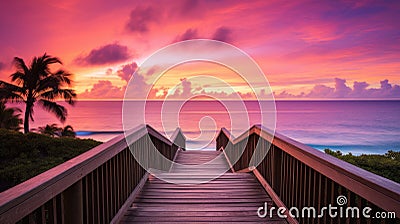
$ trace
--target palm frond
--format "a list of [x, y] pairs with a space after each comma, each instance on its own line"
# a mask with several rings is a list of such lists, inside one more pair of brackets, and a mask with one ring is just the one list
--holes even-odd
[[76, 133], [72, 127], [71, 125], [68, 125], [64, 127], [61, 132], [61, 137], [76, 137]]
[[0, 88], [9, 90], [14, 92], [25, 93], [26, 89], [17, 85], [15, 85], [11, 83], [5, 82], [0, 80]]
[[38, 128], [38, 132], [42, 134], [52, 136], [52, 137], [56, 136], [60, 136], [62, 131], [62, 128], [58, 127], [57, 124], [56, 124], [52, 123], [54, 124], [43, 126]]
[[43, 59], [43, 63], [46, 64], [56, 64], [54, 63], [62, 64], [61, 60], [59, 58], [50, 56], [49, 54], [48, 56], [46, 52], [41, 58]]
[[19, 85], [24, 82], [26, 78], [25, 73], [23, 73], [19, 71], [16, 72], [10, 75], [12, 82], [16, 81], [18, 85]]
[[61, 82], [61, 83], [69, 85], [73, 82], [72, 81], [69, 77], [73, 75], [72, 74], [67, 72], [67, 71], [61, 69], [59, 70], [55, 73], [53, 75], [58, 78]]
[[71, 89], [51, 89], [47, 91], [40, 94], [39, 97], [44, 99], [47, 100], [53, 100], [58, 98], [62, 98], [63, 99], [68, 103], [72, 105], [75, 103], [74, 100], [76, 97], [76, 93]]
[[0, 81], [0, 101], [4, 102], [8, 101], [15, 102], [22, 102], [24, 101], [25, 89], [16, 85], [2, 81]]
[[57, 63], [62, 64], [62, 62], [57, 57], [53, 57], [44, 53], [45, 54], [39, 57], [35, 57], [33, 61], [32, 60], [31, 68], [34, 72], [34, 73], [40, 77], [46, 77], [50, 75], [51, 75], [49, 65]]
[[14, 62], [15, 67], [16, 65], [17, 71], [18, 71], [22, 73], [27, 74], [29, 73], [29, 69], [22, 58], [16, 57], [15, 57], [13, 62]]
[[35, 90], [35, 92], [40, 94], [40, 92], [44, 91], [51, 88], [56, 89], [54, 88], [59, 88], [65, 84], [70, 85], [72, 81], [70, 80], [69, 76], [71, 76], [71, 74], [66, 72], [62, 70], [58, 70], [57, 72], [44, 78], [40, 80], [39, 81]]
[[38, 102], [44, 109], [55, 114], [58, 119], [62, 122], [65, 122], [67, 114], [67, 109], [63, 106], [56, 103], [48, 100], [40, 99]]

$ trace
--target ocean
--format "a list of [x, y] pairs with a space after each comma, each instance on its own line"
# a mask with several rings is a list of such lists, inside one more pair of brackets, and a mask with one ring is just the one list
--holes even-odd
[[[276, 131], [289, 137], [320, 150], [328, 148], [346, 153], [350, 152], [354, 154], [381, 154], [391, 150], [400, 151], [400, 101], [276, 101]], [[230, 101], [224, 103], [228, 110], [221, 104], [215, 101], [188, 101], [182, 107], [182, 102], [172, 102], [163, 105], [162, 101], [151, 101], [146, 103], [145, 122], [169, 136], [179, 124], [188, 139], [187, 143], [188, 149], [215, 149], [214, 139], [221, 127], [225, 127], [237, 136], [254, 124], [261, 123], [261, 115], [272, 116], [271, 110], [261, 114], [257, 101], [245, 101], [243, 108], [241, 102]], [[64, 125], [72, 125], [80, 138], [91, 138], [101, 141], [106, 141], [123, 132], [122, 111], [123, 101], [78, 101], [74, 107], [67, 106], [69, 115]], [[48, 124], [56, 123], [63, 126], [54, 116], [36, 106], [34, 115], [35, 121], [31, 123], [31, 129]], [[140, 103], [135, 101], [131, 101], [125, 104], [129, 113], [124, 120], [130, 119], [128, 127], [133, 127], [138, 121], [132, 121], [139, 117]], [[23, 109], [22, 105], [9, 104]]]

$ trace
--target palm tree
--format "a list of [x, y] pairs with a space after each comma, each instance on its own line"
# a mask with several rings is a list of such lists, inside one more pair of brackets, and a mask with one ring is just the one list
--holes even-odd
[[63, 88], [63, 86], [72, 84], [70, 78], [71, 74], [61, 69], [54, 73], [50, 71], [49, 65], [54, 64], [63, 64], [60, 60], [45, 53], [43, 56], [38, 57], [34, 57], [29, 67], [25, 63], [23, 59], [16, 57], [14, 59], [14, 63], [16, 67], [16, 72], [11, 75], [12, 82], [16, 82], [16, 85], [11, 83], [0, 81], [0, 100], [5, 102], [9, 101], [14, 102], [24, 102], [26, 105], [24, 120], [24, 132], [29, 133], [29, 119], [33, 121], [33, 109], [36, 102], [46, 110], [55, 114], [58, 119], [62, 122], [66, 121], [67, 111], [65, 107], [55, 102], [58, 99], [64, 99], [68, 104], [73, 105], [76, 94], [73, 89]]
[[47, 124], [46, 126], [40, 127], [38, 128], [38, 132], [42, 134], [47, 135], [52, 137], [57, 136], [59, 136], [62, 129], [57, 126], [57, 124], [53, 124], [49, 125]]
[[22, 111], [18, 108], [6, 108], [5, 104], [2, 102], [0, 102], [0, 128], [4, 128], [6, 129], [13, 130], [17, 131], [21, 129], [20, 125], [23, 123], [21, 118], [20, 117], [21, 114], [17, 112], [21, 112]]
[[68, 126], [65, 126], [62, 130], [60, 134], [60, 137], [70, 137], [75, 138], [76, 136], [76, 134], [74, 130], [71, 125], [66, 125]]

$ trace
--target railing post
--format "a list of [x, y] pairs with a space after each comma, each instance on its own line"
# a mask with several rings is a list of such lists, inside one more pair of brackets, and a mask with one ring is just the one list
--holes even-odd
[[63, 219], [63, 223], [70, 223], [79, 224], [83, 223], [83, 200], [82, 183], [82, 179], [72, 185], [68, 188], [62, 193]]

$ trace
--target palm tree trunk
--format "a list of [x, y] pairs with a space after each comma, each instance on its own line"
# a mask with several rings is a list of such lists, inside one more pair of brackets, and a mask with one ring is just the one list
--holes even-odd
[[29, 123], [30, 113], [32, 105], [32, 104], [28, 102], [27, 101], [26, 106], [24, 121], [24, 131], [25, 135], [27, 133], [29, 133]]

